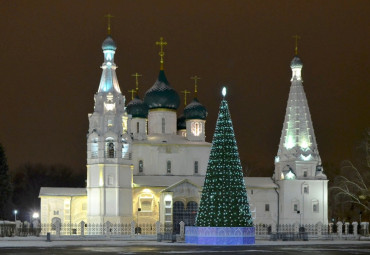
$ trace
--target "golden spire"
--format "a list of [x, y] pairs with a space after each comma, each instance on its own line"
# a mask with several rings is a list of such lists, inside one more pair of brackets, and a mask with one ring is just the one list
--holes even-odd
[[302, 38], [301, 37], [297, 35], [294, 35], [293, 38], [295, 38], [295, 55], [298, 55], [298, 40]]
[[189, 78], [193, 80], [194, 80], [194, 88], [195, 86], [194, 91], [194, 96], [196, 99], [197, 95], [197, 82], [200, 78], [201, 80], [201, 77], [199, 77], [196, 75]]
[[108, 35], [111, 35], [111, 18], [115, 17], [110, 14], [108, 14], [103, 17], [107, 18], [107, 26], [108, 24], [107, 31]]
[[131, 93], [132, 99], [133, 101], [134, 97], [134, 93], [138, 92], [134, 89], [132, 89], [127, 91], [130, 93]]
[[185, 89], [186, 90], [180, 92], [184, 94], [184, 104], [186, 107], [187, 103], [187, 94], [191, 94], [189, 93], [191, 92]]
[[160, 64], [160, 70], [164, 70], [164, 66], [163, 68], [164, 61], [163, 58], [165, 54], [163, 50], [163, 46], [167, 45], [167, 42], [163, 41], [163, 37], [160, 37], [160, 41], [159, 42], [155, 42], [157, 43], [155, 44], [160, 46], [160, 51], [159, 53], [161, 66]]
[[136, 91], [138, 91], [138, 77], [141, 77], [142, 75], [137, 73], [136, 71], [136, 73], [131, 75], [133, 77], [135, 77], [136, 81]]

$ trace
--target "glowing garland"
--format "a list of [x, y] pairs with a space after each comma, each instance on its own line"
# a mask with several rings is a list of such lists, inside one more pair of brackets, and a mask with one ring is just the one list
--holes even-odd
[[212, 144], [202, 196], [196, 222], [196, 226], [211, 227], [249, 227], [253, 226], [252, 217], [250, 211], [243, 175], [233, 128], [227, 102], [224, 98], [221, 103]]

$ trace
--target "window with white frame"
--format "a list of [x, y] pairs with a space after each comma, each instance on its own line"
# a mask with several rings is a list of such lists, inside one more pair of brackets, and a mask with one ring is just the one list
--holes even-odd
[[122, 158], [125, 159], [129, 159], [129, 146], [128, 142], [124, 139], [122, 139]]
[[270, 210], [270, 205], [269, 204], [265, 204], [265, 212], [269, 212]]
[[165, 118], [162, 118], [162, 134], [166, 133], [165, 132]]
[[305, 194], [309, 194], [309, 188], [308, 184], [303, 184], [302, 188], [303, 187], [302, 193], [303, 192]]
[[191, 125], [191, 131], [194, 136], [199, 136], [202, 132], [202, 123], [200, 122], [192, 122]]
[[196, 175], [199, 171], [199, 165], [198, 161], [194, 161], [194, 172]]
[[171, 171], [172, 165], [170, 160], [168, 160], [166, 166], [167, 164], [167, 173], [171, 173]]
[[299, 207], [298, 203], [294, 203], [293, 206], [293, 211], [295, 212], [299, 211]]
[[93, 140], [91, 144], [91, 158], [97, 158], [98, 156], [98, 139], [96, 138], [94, 139]]
[[312, 202], [312, 211], [316, 213], [320, 212], [319, 211], [319, 202], [316, 200]]
[[105, 154], [106, 158], [114, 158], [115, 156], [115, 150], [114, 139], [112, 138], [108, 138], [106, 139]]
[[139, 170], [139, 173], [142, 173], [143, 171], [143, 160], [139, 160], [138, 166]]

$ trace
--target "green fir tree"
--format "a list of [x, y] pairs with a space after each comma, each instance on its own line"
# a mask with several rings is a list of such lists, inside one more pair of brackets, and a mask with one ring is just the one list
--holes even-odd
[[[223, 98], [221, 103], [212, 144], [202, 195], [195, 225], [202, 227], [252, 227], [253, 223], [250, 211], [243, 174], [236, 142], [232, 123], [227, 101]], [[224, 97], [226, 92], [225, 87], [223, 91]]]
[[4, 219], [6, 216], [6, 206], [12, 194], [12, 187], [10, 177], [8, 171], [8, 167], [7, 160], [3, 146], [0, 143], [0, 218]]

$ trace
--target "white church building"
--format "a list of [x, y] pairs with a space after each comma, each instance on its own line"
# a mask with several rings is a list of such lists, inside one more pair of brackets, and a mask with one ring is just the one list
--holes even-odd
[[[158, 77], [153, 86], [147, 90], [142, 101], [138, 95], [126, 104], [126, 98], [122, 93], [117, 79], [114, 58], [116, 46], [111, 36], [107, 36], [102, 45], [104, 60], [102, 67], [102, 74], [98, 90], [94, 97], [95, 105], [92, 113], [88, 114], [89, 126], [87, 137], [87, 188], [64, 188], [42, 187], [39, 196], [41, 200], [41, 223], [79, 223], [83, 221], [89, 223], [128, 223], [132, 221], [144, 223], [153, 223], [172, 224], [176, 231], [179, 222], [184, 221], [186, 225], [193, 225], [200, 200], [211, 146], [205, 139], [207, 110], [198, 100], [195, 86], [195, 97], [184, 109], [182, 114], [178, 117], [180, 102], [179, 95], [167, 80], [163, 66], [163, 47], [166, 43], [161, 39], [157, 44], [161, 46], [161, 64]], [[290, 92], [278, 151], [275, 160], [275, 170], [272, 177], [245, 177], [248, 195], [255, 224], [305, 224], [328, 223], [327, 178], [323, 172], [306, 97], [303, 89], [301, 73], [303, 65], [297, 54], [291, 62], [292, 75]]]

